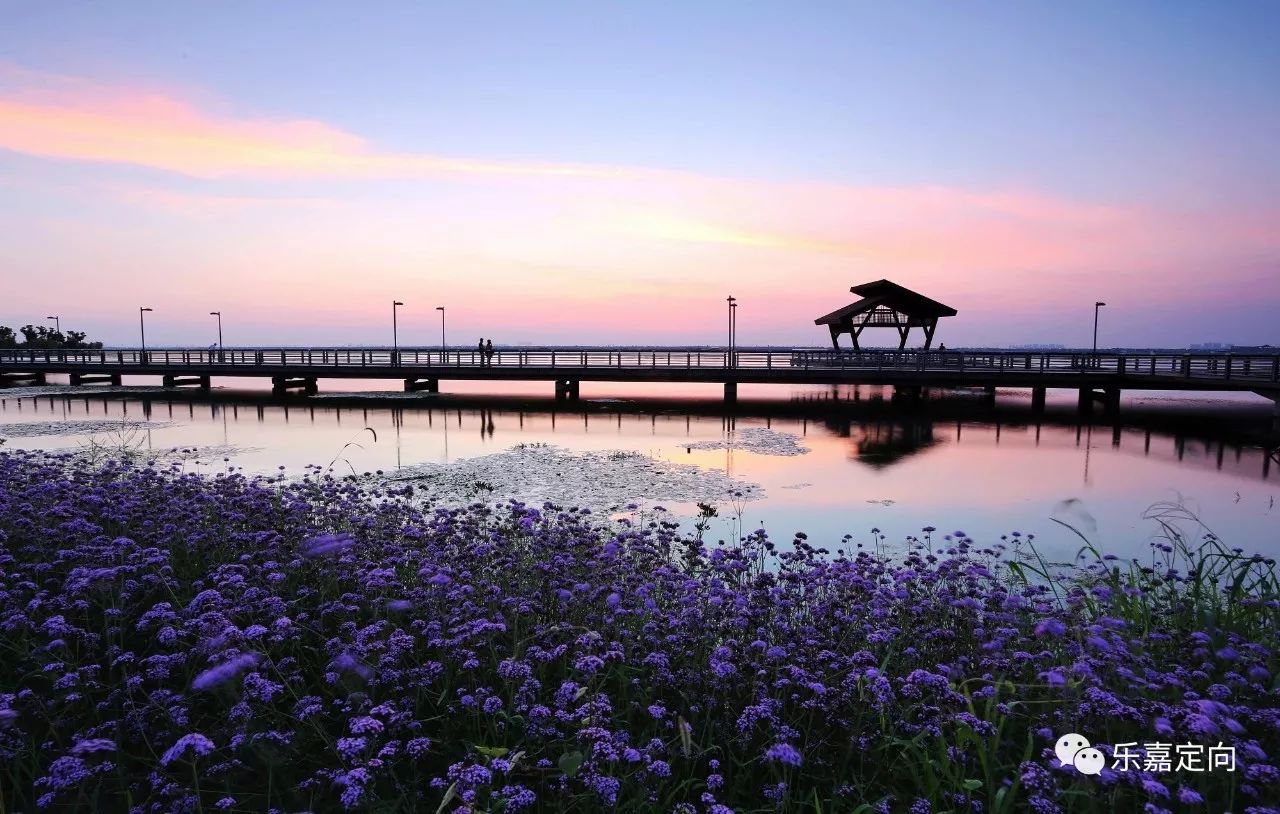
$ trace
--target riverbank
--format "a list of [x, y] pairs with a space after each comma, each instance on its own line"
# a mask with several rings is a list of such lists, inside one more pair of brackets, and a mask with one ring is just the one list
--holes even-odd
[[[406, 487], [328, 478], [318, 468], [290, 481], [113, 464], [91, 467], [74, 456], [0, 451], [0, 623], [7, 655], [0, 663], [0, 796], [9, 811], [54, 807], [156, 810], [599, 811], [816, 810], [1121, 811], [1142, 809], [1255, 810], [1277, 796], [1280, 594], [1272, 561], [1244, 556], [1214, 541], [1174, 541], [1137, 565], [1091, 555], [1069, 581], [1039, 579], [1031, 542], [1018, 533], [987, 542], [925, 528], [890, 558], [878, 538], [775, 543], [759, 532], [723, 547], [678, 532], [674, 523], [646, 514], [615, 521], [573, 506], [488, 500], [467, 506], [423, 506]], [[1112, 770], [1115, 744], [1158, 742], [1233, 747], [1235, 771]], [[1055, 758], [1055, 741], [1069, 731], [1086, 736], [1106, 756], [1108, 768], [1091, 777]]]

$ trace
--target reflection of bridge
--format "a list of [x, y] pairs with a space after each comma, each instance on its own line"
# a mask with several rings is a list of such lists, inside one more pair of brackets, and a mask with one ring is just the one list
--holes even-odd
[[881, 351], [660, 348], [498, 349], [487, 358], [477, 350], [307, 348], [303, 349], [27, 350], [0, 350], [0, 376], [6, 381], [34, 381], [52, 373], [69, 374], [73, 384], [120, 382], [121, 376], [158, 375], [167, 386], [193, 385], [207, 389], [213, 376], [270, 378], [276, 391], [296, 388], [313, 394], [319, 379], [402, 379], [406, 390], [438, 391], [440, 380], [554, 381], [557, 398], [577, 399], [581, 381], [723, 383], [726, 399], [734, 400], [740, 383], [815, 384], [884, 384], [911, 394], [924, 387], [982, 387], [992, 394], [997, 387], [1033, 388], [1033, 405], [1042, 408], [1046, 388], [1078, 389], [1082, 409], [1097, 399], [1114, 412], [1122, 389], [1253, 391], [1280, 403], [1280, 355], [1232, 355], [1165, 352], [1141, 353], [950, 351]]
[[630, 432], [685, 438], [694, 423], [715, 420], [730, 434], [742, 420], [753, 419], [806, 436], [816, 427], [850, 440], [849, 457], [879, 470], [948, 443], [972, 443], [975, 437], [999, 445], [1086, 449], [1108, 437], [1110, 447], [1128, 454], [1271, 481], [1280, 469], [1280, 436], [1259, 431], [1265, 418], [1253, 407], [1238, 405], [1226, 412], [1168, 411], [1138, 405], [1113, 419], [1081, 418], [1068, 408], [1032, 413], [1024, 401], [989, 402], [957, 394], [908, 403], [887, 399], [813, 399], [809, 394], [777, 401], [747, 401], [729, 408], [717, 401], [660, 399], [551, 401], [515, 395], [504, 396], [453, 394], [440, 399], [367, 393], [302, 400], [275, 397], [263, 391], [175, 389], [169, 391], [86, 388], [0, 392], [0, 424], [7, 401], [22, 414], [69, 420], [77, 417], [130, 417], [137, 409], [146, 421], [179, 417], [266, 422], [321, 424], [328, 417], [339, 425], [353, 417], [358, 427], [376, 425], [375, 413], [389, 413], [396, 423], [406, 416], [421, 416], [492, 435], [494, 416], [514, 417], [522, 430], [528, 421], [546, 420], [539, 431]]
[[[1003, 434], [1006, 442], [1028, 444], [1036, 448], [1085, 449], [1085, 480], [1088, 476], [1088, 450], [1095, 444], [1094, 437], [1108, 438], [1111, 449], [1162, 461], [1228, 471], [1251, 478], [1271, 479], [1273, 470], [1280, 469], [1280, 447], [1268, 446], [1262, 439], [1224, 438], [1204, 435], [1189, 427], [1165, 427], [1158, 430], [1148, 426], [1115, 424], [1109, 427], [1090, 423], [1040, 423], [1024, 424], [1025, 418], [1002, 422], [998, 414], [985, 421], [959, 420], [949, 422], [925, 415], [831, 418], [822, 422], [829, 431], [851, 440], [850, 458], [874, 468], [882, 469], [945, 443], [960, 443], [976, 434], [986, 437], [999, 447]], [[1045, 427], [1053, 430], [1042, 443], [1041, 433]], [[948, 441], [945, 430], [948, 426], [953, 431]]]

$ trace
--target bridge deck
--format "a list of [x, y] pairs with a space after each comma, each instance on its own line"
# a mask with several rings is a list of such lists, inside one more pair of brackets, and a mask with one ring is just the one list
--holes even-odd
[[279, 379], [360, 378], [423, 380], [511, 380], [833, 384], [854, 383], [944, 387], [1020, 387], [1252, 391], [1280, 398], [1280, 355], [1247, 355], [1155, 353], [924, 351], [741, 350], [735, 351], [681, 348], [501, 349], [488, 360], [476, 350], [306, 348], [302, 349], [8, 350], [0, 351], [0, 374], [52, 373], [130, 375], [267, 377]]

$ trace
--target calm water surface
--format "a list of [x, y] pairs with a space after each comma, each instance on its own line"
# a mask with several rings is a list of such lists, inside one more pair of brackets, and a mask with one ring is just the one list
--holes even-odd
[[[993, 408], [971, 394], [950, 394], [903, 406], [879, 388], [743, 386], [736, 416], [723, 415], [716, 387], [594, 385], [578, 405], [558, 407], [546, 396], [550, 383], [508, 386], [501, 399], [477, 399], [484, 385], [456, 383], [442, 397], [419, 394], [390, 401], [370, 396], [387, 383], [323, 382], [321, 396], [271, 400], [257, 381], [231, 381], [208, 398], [129, 386], [98, 391], [53, 387], [0, 391], [0, 434], [11, 448], [64, 449], [112, 439], [101, 428], [73, 422], [142, 421], [132, 442], [156, 451], [192, 446], [207, 450], [193, 467], [210, 472], [226, 467], [223, 456], [250, 472], [275, 472], [281, 464], [293, 472], [340, 457], [342, 471], [388, 471], [425, 462], [448, 463], [506, 450], [519, 443], [544, 442], [573, 451], [625, 450], [723, 472], [763, 486], [766, 498], [744, 504], [740, 521], [749, 530], [763, 525], [780, 542], [803, 529], [813, 542], [835, 548], [846, 533], [866, 545], [877, 527], [893, 542], [929, 526], [992, 541], [1013, 530], [1035, 534], [1042, 549], [1054, 559], [1070, 559], [1080, 540], [1051, 518], [1064, 519], [1111, 552], [1144, 555], [1158, 526], [1141, 515], [1154, 504], [1178, 500], [1232, 546], [1280, 555], [1280, 455], [1240, 430], [1257, 425], [1267, 408], [1249, 397], [1191, 398], [1151, 393], [1125, 402], [1118, 425], [1080, 423], [1066, 392], [1039, 422], [1026, 408], [1028, 393], [1003, 392]], [[808, 453], [789, 457], [735, 449], [733, 439], [754, 426], [797, 436]], [[724, 538], [734, 532], [728, 519], [716, 519], [710, 534]], [[690, 449], [691, 443], [725, 441], [727, 449]], [[692, 505], [666, 503], [674, 511], [689, 515]], [[1184, 522], [1188, 535], [1204, 532]]]

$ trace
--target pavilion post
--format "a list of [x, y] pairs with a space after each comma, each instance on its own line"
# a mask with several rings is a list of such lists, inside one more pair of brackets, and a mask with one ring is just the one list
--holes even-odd
[[935, 319], [926, 322], [923, 326], [925, 337], [924, 350], [930, 350], [937, 324], [937, 320]]

